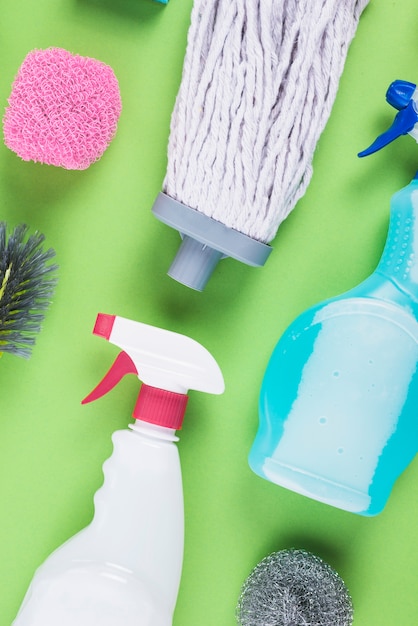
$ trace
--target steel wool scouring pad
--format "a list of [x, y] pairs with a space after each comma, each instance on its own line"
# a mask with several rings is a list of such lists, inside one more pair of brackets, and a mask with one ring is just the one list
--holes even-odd
[[107, 65], [95, 59], [73, 54], [61, 48], [50, 48], [42, 50], [33, 50], [25, 58], [14, 81], [3, 119], [4, 140], [6, 145], [25, 161], [33, 161], [74, 170], [83, 170], [99, 159], [115, 135], [122, 106], [118, 82], [112, 69]]
[[344, 583], [338, 574], [320, 558], [307, 551], [299, 549], [289, 549], [273, 553], [262, 560], [254, 569], [244, 583], [236, 610], [237, 623], [241, 626], [351, 626], [353, 618], [353, 611], [351, 598]]
[[40, 330], [45, 311], [53, 294], [57, 279], [55, 273], [57, 265], [50, 263], [56, 252], [52, 249], [44, 250], [42, 245], [45, 239], [44, 235], [38, 232], [28, 236], [28, 229], [26, 225], [17, 225], [8, 237], [6, 222], [0, 222], [0, 353], [5, 352], [28, 358], [35, 341], [35, 336]]
[[238, 0], [194, 0], [182, 78], [171, 121], [167, 170], [162, 190], [152, 208], [155, 216], [181, 233], [183, 241], [169, 273], [175, 280], [202, 291], [220, 257], [229, 256], [253, 266], [264, 265], [271, 250], [269, 243], [310, 182], [314, 149], [331, 111], [348, 50], [362, 12], [369, 0], [260, 0], [249, 2]]

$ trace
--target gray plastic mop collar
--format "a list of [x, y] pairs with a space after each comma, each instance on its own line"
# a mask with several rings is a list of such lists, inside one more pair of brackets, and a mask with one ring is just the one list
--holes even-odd
[[157, 197], [152, 209], [153, 214], [161, 221], [179, 231], [183, 239], [182, 245], [168, 273], [175, 279], [197, 290], [202, 290], [218, 261], [221, 257], [228, 256], [252, 266], [263, 266], [272, 250], [270, 246], [254, 239], [228, 226], [189, 207], [161, 192]]

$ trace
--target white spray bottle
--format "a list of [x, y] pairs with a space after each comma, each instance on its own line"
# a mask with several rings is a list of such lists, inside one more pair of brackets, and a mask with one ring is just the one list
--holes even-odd
[[127, 429], [113, 434], [114, 452], [104, 465], [104, 484], [95, 495], [95, 515], [89, 525], [55, 551], [36, 572], [13, 626], [171, 626], [180, 581], [183, 556], [184, 515], [181, 471], [175, 433], [180, 428], [186, 406], [188, 388], [218, 394], [224, 391], [223, 377], [218, 365], [206, 349], [188, 337], [116, 316], [99, 314], [93, 332], [120, 347], [122, 351], [105, 377], [83, 403], [97, 399], [114, 387], [126, 373], [134, 373], [143, 381], [133, 415], [136, 421]]

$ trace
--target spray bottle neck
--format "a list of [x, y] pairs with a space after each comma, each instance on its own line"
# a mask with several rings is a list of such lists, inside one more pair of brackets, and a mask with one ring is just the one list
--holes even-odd
[[416, 226], [418, 222], [418, 177], [416, 176], [409, 185], [400, 190], [392, 197], [389, 230], [384, 250], [380, 261], [377, 270], [393, 282], [416, 303], [418, 299], [418, 234]]
[[133, 431], [136, 434], [147, 439], [159, 441], [159, 442], [174, 443], [178, 442], [179, 438], [176, 434], [175, 430], [167, 427], [159, 426], [143, 421], [140, 419], [136, 419], [133, 423], [129, 424], [129, 429]]

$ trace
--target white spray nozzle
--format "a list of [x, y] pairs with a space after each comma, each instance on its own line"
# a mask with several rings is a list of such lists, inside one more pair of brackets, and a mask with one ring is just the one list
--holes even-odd
[[135, 366], [141, 381], [148, 385], [178, 393], [186, 393], [190, 389], [216, 394], [224, 392], [224, 381], [220, 368], [210, 353], [196, 341], [186, 336], [142, 323], [117, 316], [99, 313], [93, 333], [106, 339], [120, 348], [128, 354]]
[[107, 393], [127, 374], [135, 374], [143, 382], [134, 411], [133, 416], [137, 419], [177, 430], [181, 426], [187, 402], [187, 391], [191, 389], [216, 394], [224, 392], [224, 381], [220, 368], [210, 353], [198, 343], [186, 336], [113, 315], [99, 314], [97, 318], [93, 333], [104, 338], [122, 349], [111, 368], [99, 384], [82, 402], [84, 404], [100, 398]]

